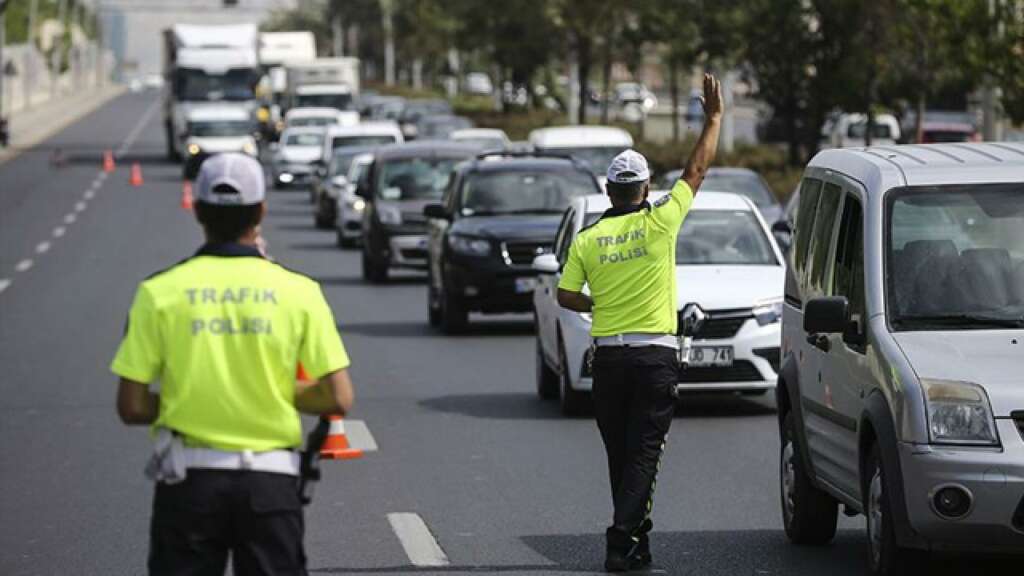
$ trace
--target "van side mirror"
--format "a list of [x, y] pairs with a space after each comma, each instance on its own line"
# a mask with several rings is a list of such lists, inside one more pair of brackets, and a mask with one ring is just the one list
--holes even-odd
[[539, 273], [542, 274], [552, 275], [558, 273], [560, 268], [560, 264], [555, 254], [551, 253], [547, 253], [536, 256], [532, 263], [532, 268]]
[[851, 316], [849, 302], [846, 297], [840, 296], [836, 297], [825, 297], [812, 299], [805, 304], [804, 310], [803, 329], [808, 335], [845, 334], [851, 322]]
[[789, 222], [783, 219], [776, 222], [772, 225], [771, 230], [773, 236], [780, 248], [784, 252], [788, 252], [792, 244], [792, 237], [793, 233], [792, 228]]
[[434, 219], [449, 220], [450, 216], [444, 206], [440, 204], [429, 204], [424, 207], [423, 211], [424, 215], [428, 218]]

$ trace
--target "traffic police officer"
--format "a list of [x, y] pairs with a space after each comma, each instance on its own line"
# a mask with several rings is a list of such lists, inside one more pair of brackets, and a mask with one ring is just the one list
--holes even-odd
[[[120, 418], [127, 424], [153, 424], [157, 447], [146, 473], [157, 481], [150, 531], [149, 574], [223, 574], [230, 551], [235, 575], [306, 575], [303, 542], [303, 519], [298, 489], [301, 425], [299, 413], [344, 415], [353, 403], [353, 389], [346, 369], [350, 362], [318, 283], [265, 259], [258, 248], [260, 223], [265, 212], [263, 169], [257, 161], [242, 154], [223, 154], [204, 161], [198, 178], [195, 213], [207, 240], [194, 256], [145, 280], [137, 289], [122, 342], [111, 367], [120, 378], [117, 403]], [[300, 363], [312, 381], [296, 383], [295, 374]], [[153, 392], [147, 385], [158, 381], [160, 390]]]
[[[675, 267], [676, 240], [682, 223], [717, 149], [723, 103], [718, 79], [706, 74], [703, 82], [705, 125], [680, 180], [668, 195], [651, 204], [647, 202], [650, 175], [645, 157], [629, 149], [614, 159], [607, 172], [607, 189], [612, 205], [597, 223], [579, 233], [573, 244], [559, 284], [558, 301], [566, 309], [592, 313], [592, 334], [596, 347], [593, 358], [593, 399], [596, 418], [607, 453], [614, 509], [613, 525], [606, 530], [606, 571], [617, 572], [642, 568], [652, 564], [647, 534], [653, 528], [650, 518], [655, 481], [665, 440], [674, 412], [673, 390], [678, 381], [677, 297]], [[581, 293], [585, 284], [589, 286], [590, 296]]]

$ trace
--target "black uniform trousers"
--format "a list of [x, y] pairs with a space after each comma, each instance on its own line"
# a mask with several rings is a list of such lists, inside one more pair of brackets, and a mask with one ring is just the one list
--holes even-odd
[[593, 401], [597, 423], [606, 448], [614, 510], [613, 524], [606, 532], [608, 549], [626, 554], [647, 553], [647, 534], [653, 527], [650, 518], [657, 475], [666, 437], [674, 415], [675, 402], [673, 390], [678, 381], [679, 371], [678, 351], [670, 348], [657, 346], [629, 347], [620, 345], [596, 348], [593, 364]]
[[303, 515], [298, 493], [298, 478], [290, 475], [250, 471], [189, 469], [183, 482], [172, 485], [158, 482], [154, 495], [148, 568], [150, 576], [222, 576], [230, 553], [234, 575], [307, 575], [303, 544]]

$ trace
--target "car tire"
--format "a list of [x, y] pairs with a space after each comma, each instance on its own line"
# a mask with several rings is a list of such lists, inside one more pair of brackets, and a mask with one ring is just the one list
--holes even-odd
[[892, 522], [891, 501], [890, 495], [893, 487], [886, 483], [886, 473], [882, 465], [879, 447], [875, 443], [872, 447], [865, 468], [866, 473], [863, 508], [867, 517], [866, 528], [868, 544], [868, 557], [869, 573], [878, 576], [889, 576], [913, 573], [914, 568], [927, 566], [928, 554], [924, 551], [900, 547], [896, 539], [895, 529]]
[[570, 384], [571, 381], [569, 371], [568, 363], [563, 342], [559, 336], [558, 348], [559, 368], [557, 373], [559, 379], [558, 386], [559, 392], [560, 406], [563, 414], [567, 416], [578, 416], [583, 414], [588, 406], [589, 394], [573, 389]]
[[559, 397], [559, 388], [560, 382], [558, 374], [549, 367], [543, 353], [540, 334], [538, 333], [536, 340], [536, 385], [539, 398], [543, 400], [551, 400]]
[[455, 294], [450, 293], [442, 284], [440, 303], [441, 304], [440, 315], [440, 325], [444, 333], [449, 334], [458, 334], [464, 331], [468, 324], [468, 312], [462, 299]]
[[785, 417], [783, 425], [780, 452], [780, 496], [785, 532], [790, 541], [799, 545], [823, 545], [831, 542], [835, 535], [837, 527], [838, 503], [832, 496], [814, 486], [807, 471], [807, 465], [796, 434], [796, 418], [791, 410]]

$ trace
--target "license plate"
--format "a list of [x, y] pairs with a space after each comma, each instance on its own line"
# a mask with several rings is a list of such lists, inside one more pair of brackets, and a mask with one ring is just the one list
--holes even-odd
[[724, 346], [720, 347], [695, 347], [690, 350], [689, 365], [695, 367], [727, 367], [732, 366], [734, 359], [734, 351], [732, 346]]
[[537, 279], [532, 277], [525, 278], [516, 278], [515, 283], [515, 289], [516, 293], [524, 293], [531, 292], [537, 287]]

